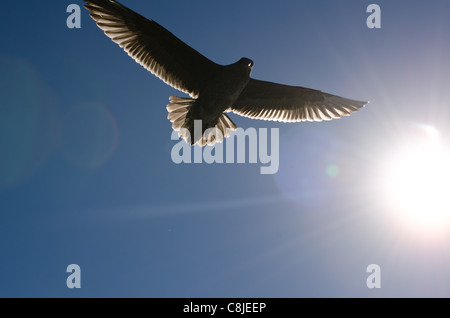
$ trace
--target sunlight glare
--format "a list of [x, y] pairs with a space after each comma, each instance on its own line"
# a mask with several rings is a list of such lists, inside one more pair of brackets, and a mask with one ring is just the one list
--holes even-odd
[[427, 126], [422, 130], [426, 133], [426, 138], [412, 143], [402, 150], [390, 160], [385, 178], [386, 183], [385, 188], [395, 209], [400, 212], [401, 221], [420, 228], [432, 231], [442, 229], [450, 224], [450, 156], [441, 144], [439, 134], [435, 127]]

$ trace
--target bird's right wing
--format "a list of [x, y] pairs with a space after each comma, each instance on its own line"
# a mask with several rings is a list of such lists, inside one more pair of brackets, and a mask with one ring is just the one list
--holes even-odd
[[159, 24], [146, 18], [113, 0], [84, 0], [88, 3], [84, 6], [91, 12], [91, 16], [96, 22], [99, 28], [103, 30], [105, 34], [121, 47], [134, 59], [145, 68], [171, 86], [188, 94], [193, 98], [197, 97], [208, 76], [220, 66], [208, 59], [179, 39]]
[[250, 79], [246, 87], [243, 91], [230, 110], [242, 116], [258, 119], [286, 122], [315, 121], [329, 120], [346, 116], [364, 106], [367, 102], [353, 100], [333, 95], [316, 90], [302, 87], [291, 86], [252, 79]]

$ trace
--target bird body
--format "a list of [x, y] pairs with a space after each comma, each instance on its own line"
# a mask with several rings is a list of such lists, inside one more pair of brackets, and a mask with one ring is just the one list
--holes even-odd
[[[202, 123], [201, 132], [191, 143], [196, 144], [208, 128], [216, 127], [219, 131], [214, 131], [215, 135], [210, 138], [204, 138], [203, 143], [211, 143], [215, 142], [217, 138], [221, 141], [224, 136], [228, 136], [231, 132], [226, 129], [234, 130], [237, 128], [228, 116], [223, 113], [229, 109], [232, 104], [237, 100], [241, 93], [248, 83], [253, 62], [247, 58], [244, 58], [233, 64], [221, 67], [220, 71], [212, 74], [211, 75], [207, 85], [199, 92], [198, 98], [192, 99], [187, 112], [186, 117], [180, 128], [188, 129], [190, 138], [194, 138], [194, 125], [196, 120]], [[174, 124], [174, 129], [178, 130], [178, 126]], [[171, 119], [171, 115], [169, 110], [169, 119]], [[223, 123], [219, 122], [222, 117]]]
[[[84, 0], [88, 3], [84, 6], [91, 12], [91, 16], [104, 33], [120, 46], [134, 59], [145, 68], [171, 86], [191, 96], [188, 98], [171, 96], [167, 106], [168, 118], [172, 123], [172, 127], [186, 142], [203, 146], [207, 144], [211, 145], [231, 135], [231, 131], [238, 128], [225, 112], [233, 112], [242, 116], [258, 119], [286, 122], [317, 121], [328, 120], [346, 116], [364, 106], [367, 102], [348, 99], [312, 89], [296, 86], [291, 86], [253, 79], [250, 75], [254, 64], [249, 58], [242, 58], [235, 63], [228, 65], [219, 65], [210, 60], [183, 42], [170, 32], [153, 20], [149, 20], [114, 0]], [[201, 121], [201, 127], [197, 135], [195, 125]]]

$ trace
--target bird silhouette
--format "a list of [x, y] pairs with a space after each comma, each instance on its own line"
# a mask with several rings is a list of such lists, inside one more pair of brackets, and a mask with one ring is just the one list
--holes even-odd
[[[167, 106], [168, 116], [174, 130], [189, 144], [202, 146], [222, 142], [224, 138], [229, 137], [237, 127], [226, 113], [231, 112], [250, 118], [286, 122], [318, 121], [334, 119], [349, 115], [369, 102], [348, 99], [312, 89], [302, 87], [285, 85], [253, 79], [250, 75], [254, 65], [253, 61], [245, 57], [230, 65], [220, 65], [207, 58], [186, 44], [166, 29], [154, 21], [146, 18], [114, 0], [92, 0], [86, 2], [85, 8], [90, 11], [90, 15], [99, 27], [109, 37], [122, 48], [137, 62], [166, 83], [190, 96], [189, 98], [171, 96]], [[202, 123], [198, 129], [197, 123]]]

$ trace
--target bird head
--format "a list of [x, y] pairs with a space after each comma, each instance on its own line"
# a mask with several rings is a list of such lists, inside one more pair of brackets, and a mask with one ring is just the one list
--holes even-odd
[[254, 62], [251, 60], [247, 58], [243, 57], [238, 62], [239, 65], [246, 70], [247, 70], [249, 75], [250, 75], [252, 69], [254, 65]]

